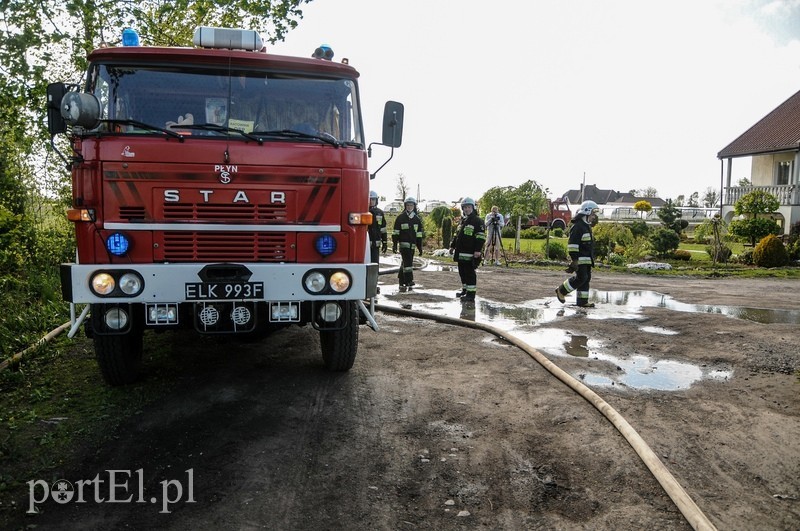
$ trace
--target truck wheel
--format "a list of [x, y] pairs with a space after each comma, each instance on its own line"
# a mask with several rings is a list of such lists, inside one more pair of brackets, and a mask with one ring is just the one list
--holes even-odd
[[141, 363], [143, 347], [143, 336], [141, 331], [120, 335], [101, 335], [95, 334], [94, 341], [95, 354], [104, 380], [111, 386], [118, 386], [133, 383], [138, 377]]
[[320, 341], [323, 360], [327, 369], [330, 371], [342, 372], [347, 371], [352, 368], [357, 353], [358, 343], [358, 320], [356, 312], [358, 311], [355, 303], [349, 303], [347, 321], [346, 325], [342, 330], [326, 331], [320, 331]]
[[563, 230], [566, 229], [566, 225], [564, 221], [562, 220], [553, 220], [551, 228], [554, 229], [559, 228]]

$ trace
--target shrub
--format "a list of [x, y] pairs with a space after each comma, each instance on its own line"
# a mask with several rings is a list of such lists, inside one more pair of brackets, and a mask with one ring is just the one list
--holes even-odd
[[760, 240], [753, 251], [753, 263], [760, 267], [779, 267], [787, 264], [788, 260], [788, 255], [786, 249], [781, 240], [777, 238], [774, 234], [769, 234]]
[[442, 227], [441, 225], [443, 247], [449, 247], [452, 239], [452, 218], [448, 217], [442, 218]]
[[554, 237], [561, 238], [564, 236], [564, 229], [563, 229], [559, 227], [552, 229], [552, 234]]
[[531, 228], [523, 229], [520, 233], [520, 239], [542, 239], [546, 237], [546, 232], [544, 228], [540, 227], [529, 227]]
[[626, 264], [625, 256], [612, 252], [607, 256], [607, 261], [609, 265], [618, 266], [622, 266]]
[[670, 229], [659, 227], [652, 232], [648, 238], [654, 251], [661, 256], [666, 256], [679, 247], [680, 241], [678, 234], [674, 231]]
[[[717, 261], [715, 262], [724, 263], [731, 259], [732, 251], [726, 244], [722, 244], [716, 248], [714, 245], [706, 245], [706, 251], [711, 259]], [[714, 257], [716, 252], [716, 258]]]
[[543, 251], [546, 257], [550, 259], [557, 260], [566, 260], [568, 255], [567, 254], [566, 247], [563, 243], [550, 240], [543, 248]]
[[634, 238], [645, 236], [647, 236], [649, 232], [649, 228], [646, 222], [642, 220], [637, 220], [628, 224], [628, 227], [632, 234]]
[[625, 248], [625, 258], [630, 263], [637, 262], [652, 252], [652, 247], [650, 241], [645, 237], [638, 237]]
[[687, 261], [691, 260], [691, 254], [688, 250], [677, 249], [672, 253], [671, 257], [676, 260]]
[[501, 236], [504, 238], [514, 238], [516, 234], [516, 231], [514, 227], [510, 225], [505, 225], [501, 231]]

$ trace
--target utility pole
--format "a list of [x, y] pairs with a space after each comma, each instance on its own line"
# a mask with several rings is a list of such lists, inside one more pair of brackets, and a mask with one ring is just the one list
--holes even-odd
[[581, 186], [580, 195], [580, 203], [583, 203], [584, 199], [585, 179], [586, 172], [584, 170], [583, 174], [583, 178]]

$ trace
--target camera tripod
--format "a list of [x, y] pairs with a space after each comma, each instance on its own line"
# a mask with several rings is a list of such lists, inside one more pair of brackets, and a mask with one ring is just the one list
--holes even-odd
[[500, 254], [504, 259], [506, 267], [508, 267], [508, 260], [503, 245], [501, 228], [496, 220], [489, 224], [488, 234], [490, 239], [487, 242], [485, 251], [485, 255], [491, 262], [491, 258], [494, 256], [498, 243], [499, 243]]

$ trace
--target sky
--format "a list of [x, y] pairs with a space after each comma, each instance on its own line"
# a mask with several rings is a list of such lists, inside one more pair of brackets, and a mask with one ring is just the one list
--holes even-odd
[[[346, 57], [358, 73], [367, 142], [380, 142], [383, 105], [389, 99], [405, 104], [403, 143], [370, 186], [388, 200], [395, 198], [400, 174], [418, 200], [457, 200], [465, 195], [478, 199], [492, 186], [515, 186], [533, 179], [556, 198], [584, 183], [622, 192], [653, 187], [664, 200], [720, 187], [721, 166], [717, 153], [800, 89], [800, 0], [510, 0], [494, 3], [471, 0], [315, 0], [303, 6], [304, 17], [284, 41], [268, 47], [268, 53], [308, 56], [322, 43], [334, 49], [334, 62]], [[389, 157], [390, 149], [375, 145], [369, 164], [372, 173]], [[733, 182], [750, 175], [749, 158], [734, 161]]]

